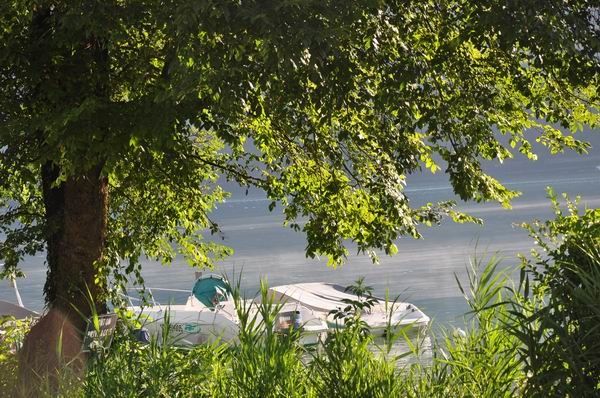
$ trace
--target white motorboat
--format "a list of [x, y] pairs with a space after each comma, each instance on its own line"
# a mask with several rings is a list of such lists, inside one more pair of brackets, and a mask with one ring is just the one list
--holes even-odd
[[[237, 340], [240, 327], [240, 323], [228, 282], [219, 275], [209, 274], [198, 278], [191, 291], [168, 289], [148, 289], [152, 297], [151, 306], [133, 305], [133, 297], [127, 296], [130, 300], [129, 310], [133, 311], [144, 323], [144, 329], [150, 335], [160, 338], [166, 322], [169, 328], [169, 341], [174, 344], [186, 346], [190, 346], [215, 341], [233, 342]], [[275, 331], [284, 333], [293, 328], [301, 328], [302, 332], [300, 340], [301, 344], [309, 345], [318, 343], [327, 333], [327, 324], [315, 312], [299, 303], [288, 303], [280, 306], [274, 326]], [[152, 290], [185, 293], [189, 294], [185, 304], [160, 304], [154, 301]], [[260, 321], [259, 304], [250, 301], [244, 303], [248, 305], [248, 311]]]
[[[342, 286], [326, 283], [300, 283], [273, 287], [269, 289], [278, 301], [288, 303], [297, 303], [314, 311], [321, 319], [325, 320], [330, 328], [344, 327], [344, 321], [334, 318], [332, 311], [343, 311], [352, 301], [356, 302], [366, 299], [347, 292]], [[389, 327], [408, 326], [424, 327], [429, 324], [430, 318], [426, 315], [413, 304], [404, 302], [387, 302], [380, 298], [375, 298], [377, 302], [369, 308], [364, 308], [360, 314], [361, 319], [367, 324], [373, 334], [383, 334]]]

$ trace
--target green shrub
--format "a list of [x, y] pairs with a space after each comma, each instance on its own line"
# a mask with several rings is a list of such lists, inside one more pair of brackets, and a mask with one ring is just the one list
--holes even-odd
[[12, 317], [5, 316], [0, 318], [0, 397], [7, 397], [13, 394], [13, 389], [17, 382], [17, 377], [18, 361], [16, 351], [22, 342], [26, 332], [29, 329], [30, 321], [19, 321]]
[[533, 251], [531, 260], [523, 259], [522, 300], [515, 305], [513, 334], [522, 341], [521, 359], [529, 376], [526, 386], [526, 393], [531, 396], [592, 397], [600, 396], [600, 209], [586, 209], [582, 214], [578, 211], [576, 202], [572, 202], [567, 198], [567, 214], [562, 211], [554, 194], [549, 190], [556, 215], [555, 219], [526, 226], [540, 249]]

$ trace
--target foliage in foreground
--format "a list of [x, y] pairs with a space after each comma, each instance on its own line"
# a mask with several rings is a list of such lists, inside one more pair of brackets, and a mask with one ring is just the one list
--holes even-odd
[[580, 212], [576, 203], [567, 199], [567, 213], [563, 212], [554, 193], [549, 191], [556, 216], [554, 220], [535, 223], [527, 227], [540, 249], [532, 251], [532, 260], [524, 260], [524, 281], [522, 287], [523, 296], [521, 302], [516, 303], [511, 331], [521, 342], [520, 355], [525, 371], [531, 376], [525, 388], [530, 396], [564, 396], [577, 397], [600, 396], [600, 292], [600, 209], [590, 209]]
[[[384, 342], [365, 332], [365, 325], [351, 314], [344, 329], [339, 329], [313, 351], [298, 345], [299, 333], [281, 335], [271, 332], [277, 309], [266, 294], [264, 285], [260, 318], [252, 317], [241, 300], [238, 309], [242, 327], [237, 345], [232, 346], [216, 343], [186, 350], [167, 344], [167, 334], [146, 344], [138, 343], [127, 333], [118, 334], [110, 352], [98, 352], [91, 360], [84, 378], [77, 387], [72, 374], [66, 369], [53, 395], [93, 397], [211, 397], [216, 396], [239, 397], [412, 397], [446, 396], [511, 397], [521, 383], [522, 373], [516, 359], [516, 339], [505, 334], [501, 324], [506, 314], [506, 306], [498, 305], [507, 275], [495, 273], [497, 262], [492, 260], [479, 276], [472, 274], [468, 300], [474, 311], [483, 306], [465, 332], [445, 335], [438, 343], [433, 360], [422, 357], [421, 343], [428, 337], [410, 330], [391, 328]], [[405, 359], [408, 353], [399, 353], [393, 349], [400, 339], [406, 339], [409, 352], [416, 359], [408, 363]]]
[[0, 376], [0, 396], [6, 396], [5, 392], [9, 390], [17, 381], [16, 373], [17, 363], [16, 350], [23, 340], [26, 332], [29, 328], [29, 321], [18, 321], [11, 317], [0, 317]]
[[[535, 252], [532, 259], [523, 261], [520, 284], [514, 287], [509, 272], [498, 270], [498, 260], [493, 258], [484, 265], [475, 261], [468, 273], [468, 284], [458, 284], [471, 309], [465, 329], [445, 332], [435, 339], [430, 358], [404, 330], [390, 330], [384, 345], [365, 332], [364, 325], [351, 314], [345, 321], [346, 327], [331, 334], [316, 350], [310, 351], [298, 345], [299, 333], [280, 335], [271, 332], [277, 308], [267, 295], [266, 286], [262, 286], [262, 303], [259, 318], [252, 317], [241, 299], [237, 296], [241, 330], [238, 343], [232, 346], [216, 343], [183, 350], [164, 343], [168, 338], [145, 345], [137, 342], [127, 333], [119, 334], [110, 352], [100, 352], [91, 359], [84, 379], [78, 379], [66, 369], [62, 374], [53, 395], [92, 397], [348, 397], [548, 397], [591, 397], [600, 394], [600, 313], [596, 305], [600, 297], [600, 210], [587, 210], [580, 215], [574, 203], [568, 202], [568, 214], [562, 213], [555, 198], [556, 220], [528, 225], [530, 233], [545, 254]], [[1, 396], [9, 395], [14, 375], [14, 356], [9, 352], [20, 328], [10, 328], [0, 344]], [[391, 349], [398, 339], [405, 339], [413, 360], [409, 361]]]

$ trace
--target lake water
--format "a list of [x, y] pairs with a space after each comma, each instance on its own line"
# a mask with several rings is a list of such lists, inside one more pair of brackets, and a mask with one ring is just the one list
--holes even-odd
[[[535, 163], [519, 157], [502, 165], [490, 164], [486, 169], [510, 188], [524, 192], [522, 196], [514, 201], [512, 210], [506, 210], [496, 204], [459, 203], [461, 209], [484, 219], [484, 226], [454, 224], [446, 220], [441, 226], [422, 230], [425, 239], [419, 240], [404, 238], [398, 241], [399, 253], [393, 257], [382, 256], [380, 265], [373, 265], [368, 257], [351, 255], [347, 264], [337, 269], [327, 268], [325, 259], [307, 259], [304, 254], [305, 242], [303, 235], [282, 226], [283, 218], [279, 208], [270, 213], [267, 208], [269, 202], [258, 192], [252, 191], [246, 195], [238, 187], [230, 186], [234, 196], [213, 212], [212, 217], [221, 227], [225, 238], [223, 242], [235, 249], [235, 254], [220, 264], [216, 272], [229, 274], [242, 272], [242, 286], [250, 296], [257, 291], [260, 278], [265, 277], [271, 285], [316, 281], [322, 281], [348, 285], [361, 276], [365, 276], [367, 284], [372, 285], [377, 295], [384, 295], [387, 289], [392, 297], [414, 303], [437, 322], [446, 325], [461, 324], [466, 307], [457, 287], [454, 274], [464, 281], [466, 267], [470, 256], [496, 253], [504, 258], [503, 265], [510, 268], [517, 265], [516, 253], [527, 253], [533, 244], [524, 231], [513, 225], [523, 221], [552, 218], [552, 213], [544, 188], [551, 184], [556, 191], [582, 196], [582, 206], [600, 207], [600, 134], [588, 132], [582, 137], [592, 142], [593, 148], [586, 157], [570, 153], [551, 157], [543, 153]], [[191, 290], [194, 278], [194, 270], [188, 267], [183, 260], [177, 259], [169, 268], [149, 261], [144, 263], [144, 275], [148, 286]], [[406, 192], [414, 205], [454, 198], [443, 173], [432, 175], [418, 175], [410, 178]], [[44, 254], [26, 259], [23, 268], [28, 277], [18, 282], [25, 305], [36, 310], [43, 309], [42, 290], [45, 277]], [[14, 301], [14, 294], [8, 282], [0, 280], [0, 299]]]

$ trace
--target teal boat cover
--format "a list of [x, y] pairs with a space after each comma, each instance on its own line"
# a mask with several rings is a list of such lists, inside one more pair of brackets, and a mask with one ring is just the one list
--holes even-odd
[[209, 307], [213, 307], [220, 302], [228, 300], [231, 291], [228, 283], [219, 275], [211, 275], [197, 279], [192, 291], [192, 292], [196, 299], [206, 306]]

